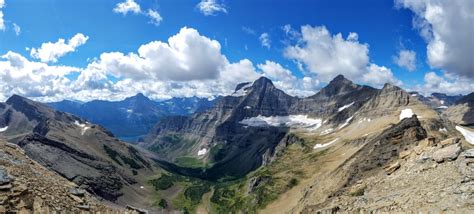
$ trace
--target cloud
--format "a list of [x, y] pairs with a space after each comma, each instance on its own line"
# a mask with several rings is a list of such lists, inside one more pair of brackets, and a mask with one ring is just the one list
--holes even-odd
[[159, 26], [161, 22], [163, 19], [160, 14], [156, 11], [151, 9], [149, 9], [147, 13], [147, 16], [150, 17], [151, 21], [150, 22], [156, 26]]
[[0, 26], [0, 30], [5, 31], [6, 28], [4, 18], [3, 18], [4, 16], [3, 11], [1, 9], [3, 9], [5, 6], [5, 2], [4, 0], [0, 0]]
[[70, 80], [64, 76], [71, 73], [81, 71], [78, 68], [66, 66], [50, 66], [45, 63], [39, 62], [33, 62], [28, 60], [24, 57], [17, 53], [10, 51], [0, 57], [0, 93], [5, 98], [14, 94], [21, 94], [30, 97], [37, 97], [50, 98], [70, 92], [71, 88], [69, 86]]
[[243, 26], [242, 28], [242, 32], [243, 31], [248, 34], [251, 35], [256, 35], [255, 29], [254, 31], [253, 29], [249, 27]]
[[202, 0], [202, 1], [198, 3], [196, 7], [198, 8], [203, 15], [208, 16], [214, 16], [218, 14], [216, 13], [227, 13], [227, 10], [224, 4], [221, 4], [217, 3], [217, 0]]
[[158, 11], [151, 9], [146, 10], [142, 10], [141, 6], [133, 0], [127, 0], [124, 2], [118, 3], [114, 9], [112, 10], [116, 13], [119, 13], [125, 16], [126, 15], [130, 12], [131, 13], [138, 15], [142, 15], [147, 17], [150, 18], [150, 23], [156, 26], [159, 26], [163, 20], [163, 18]]
[[39, 59], [43, 62], [54, 62], [54, 63], [58, 61], [58, 59], [71, 52], [74, 52], [80, 46], [85, 44], [89, 38], [89, 37], [81, 33], [78, 33], [66, 42], [65, 39], [61, 38], [56, 42], [54, 43], [51, 42], [43, 43], [40, 48], [31, 48], [30, 54], [32, 58]]
[[[351, 32], [345, 39], [341, 33], [332, 35], [325, 26], [318, 26], [314, 27], [306, 25], [301, 27], [301, 32], [297, 40], [296, 44], [287, 46], [284, 51], [284, 56], [295, 61], [300, 69], [311, 74], [315, 74], [320, 81], [325, 82], [329, 81], [339, 74], [343, 74], [346, 77], [355, 81], [362, 82], [376, 86], [380, 85], [381, 81], [394, 82], [401, 85], [401, 82], [394, 77], [390, 69], [384, 67], [369, 63], [369, 45], [365, 43], [359, 43], [357, 33]], [[291, 33], [291, 28], [287, 27], [284, 29]]]
[[402, 85], [402, 82], [395, 77], [392, 72], [389, 68], [383, 66], [379, 66], [375, 64], [370, 64], [369, 68], [367, 73], [363, 74], [362, 79], [363, 82], [369, 83], [375, 86], [380, 87], [384, 85], [386, 83], [390, 83], [396, 85]]
[[431, 67], [441, 69], [447, 72], [469, 78], [474, 80], [474, 62], [473, 58], [474, 42], [472, 38], [474, 34], [474, 27], [472, 27], [474, 22], [474, 1], [470, 0], [454, 0], [450, 1], [436, 0], [395, 0], [397, 8], [406, 8], [414, 12], [413, 27], [419, 30], [420, 34], [427, 42], [427, 52], [428, 62]]
[[270, 37], [268, 33], [262, 33], [259, 38], [260, 41], [262, 46], [267, 48], [270, 49], [271, 47], [271, 42]]
[[21, 33], [21, 27], [19, 26], [15, 23], [13, 23], [13, 29], [16, 35], [19, 36]]
[[434, 72], [427, 72], [424, 77], [424, 85], [420, 86], [420, 85], [416, 86], [416, 90], [428, 95], [435, 92], [440, 92], [449, 94], [453, 95], [462, 94], [466, 94], [470, 93], [474, 91], [474, 81], [458, 76], [454, 76], [446, 73], [442, 76], [438, 75]]
[[118, 3], [114, 9], [112, 10], [116, 13], [120, 13], [124, 15], [126, 15], [130, 12], [136, 14], [140, 14], [141, 12], [141, 8], [139, 4], [138, 4], [133, 0], [127, 0], [124, 2]]
[[270, 61], [255, 65], [248, 58], [231, 63], [221, 51], [221, 44], [217, 41], [202, 35], [195, 29], [183, 27], [176, 35], [172, 36], [166, 41], [153, 41], [142, 45], [134, 52], [129, 53], [113, 52], [102, 53], [99, 57], [90, 61], [86, 67], [80, 68], [57, 65], [53, 66], [43, 62], [30, 61], [18, 53], [10, 52], [0, 57], [0, 99], [5, 99], [15, 93], [45, 102], [72, 99], [86, 101], [95, 99], [118, 100], [141, 92], [154, 99], [165, 99], [173, 97], [187, 97], [191, 96], [208, 97], [231, 94], [238, 83], [254, 81], [262, 75], [274, 80], [275, 85], [293, 95], [306, 96], [314, 94], [320, 82], [312, 77], [297, 78], [286, 68], [276, 62]]
[[393, 56], [393, 62], [398, 65], [398, 66], [406, 69], [409, 71], [415, 71], [416, 69], [416, 52], [415, 52], [411, 50], [400, 50], [398, 54], [398, 56]]
[[271, 61], [267, 60], [262, 64], [258, 64], [257, 67], [262, 75], [268, 78], [270, 78], [277, 87], [283, 90], [291, 95], [303, 97], [314, 95], [317, 90], [317, 87], [319, 87], [319, 82], [317, 79], [307, 76], [301, 79], [299, 79], [293, 75], [293, 73], [278, 63]]

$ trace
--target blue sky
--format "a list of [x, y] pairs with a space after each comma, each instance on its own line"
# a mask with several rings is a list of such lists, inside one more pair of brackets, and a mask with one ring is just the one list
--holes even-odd
[[[221, 47], [221, 54], [226, 57], [229, 63], [236, 63], [245, 58], [251, 61], [257, 73], [266, 73], [257, 67], [269, 61], [277, 63], [299, 80], [306, 76], [314, 79], [316, 86], [311, 89], [316, 90], [324, 85], [327, 80], [317, 70], [319, 63], [311, 64], [313, 59], [304, 59], [286, 52], [290, 46], [308, 49], [301, 41], [301, 27], [307, 25], [315, 28], [324, 26], [331, 36], [341, 33], [345, 43], [350, 32], [357, 33], [357, 44], [366, 45], [368, 52], [368, 62], [366, 66], [375, 65], [389, 69], [393, 76], [389, 81], [400, 84], [405, 88], [431, 91], [444, 89], [442, 84], [427, 86], [427, 73], [447, 83], [454, 84], [459, 80], [473, 77], [468, 71], [457, 71], [452, 68], [472, 68], [472, 63], [462, 66], [450, 66], [451, 62], [438, 63], [427, 56], [427, 46], [434, 41], [421, 34], [424, 28], [414, 25], [413, 19], [428, 21], [431, 31], [442, 30], [436, 27], [438, 23], [426, 16], [426, 10], [409, 1], [372, 0], [356, 1], [339, 0], [325, 1], [298, 0], [286, 1], [255, 0], [223, 1], [202, 0], [223, 9], [210, 15], [203, 12], [199, 7], [200, 1], [182, 0], [128, 0], [140, 6], [139, 14], [132, 11], [123, 14], [114, 10], [123, 0], [73, 0], [69, 1], [53, 0], [5, 0], [3, 10], [4, 29], [0, 31], [0, 56], [12, 51], [32, 62], [41, 60], [32, 56], [30, 47], [39, 49], [43, 43], [49, 42], [53, 43], [62, 38], [67, 40], [80, 33], [88, 37], [86, 42], [74, 48], [74, 50], [58, 57], [57, 62], [43, 61], [48, 66], [64, 65], [84, 70], [95, 59], [100, 61], [101, 54], [113, 52], [128, 53], [136, 53], [139, 47], [154, 41], [167, 42], [170, 37], [178, 34], [183, 27], [196, 30], [200, 36], [217, 41]], [[145, 93], [158, 99], [165, 96], [209, 95], [214, 92], [199, 94], [187, 92], [149, 91]], [[397, 64], [395, 57], [399, 57], [400, 51], [409, 51], [417, 55], [407, 61], [411, 66]], [[129, 78], [137, 80], [129, 76], [116, 74], [110, 75], [106, 69], [105, 74], [112, 83]], [[157, 12], [163, 18], [157, 23], [151, 23], [151, 17], [146, 13], [150, 10]], [[259, 39], [263, 33], [269, 36], [270, 46], [266, 48]], [[284, 25], [291, 26], [292, 32], [298, 33], [300, 37], [290, 35], [283, 30]], [[49, 96], [66, 98], [72, 94], [57, 96], [40, 92], [37, 96], [45, 98]], [[66, 74], [73, 81], [83, 73], [79, 71]], [[355, 81], [371, 85], [370, 81], [360, 79]], [[467, 37], [472, 34], [472, 26], [466, 30]], [[158, 81], [172, 82], [177, 80], [162, 78]], [[15, 34], [14, 25], [21, 27], [21, 31]], [[467, 93], [462, 90], [453, 90], [448, 93]], [[472, 4], [467, 2], [468, 12], [472, 12]], [[425, 8], [432, 6], [433, 2], [426, 1]], [[473, 84], [464, 83], [470, 90]], [[465, 21], [469, 22], [473, 17], [467, 17]], [[472, 45], [472, 41], [467, 41], [467, 46]], [[304, 64], [302, 70], [297, 64]], [[28, 93], [27, 89], [17, 91]], [[127, 91], [127, 95], [137, 91]], [[93, 94], [99, 93], [96, 88]], [[446, 12], [445, 16], [453, 16]], [[445, 37], [446, 42], [452, 40]], [[371, 84], [380, 87], [378, 83]], [[9, 89], [21, 86], [15, 85]]]

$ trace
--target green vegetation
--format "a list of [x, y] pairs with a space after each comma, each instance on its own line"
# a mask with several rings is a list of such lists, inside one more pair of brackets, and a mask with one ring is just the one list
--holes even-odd
[[118, 164], [122, 166], [123, 166], [122, 162], [120, 162], [118, 158], [120, 158], [124, 163], [128, 165], [132, 168], [135, 169], [139, 169], [144, 168], [136, 162], [136, 161], [131, 158], [125, 156], [114, 150], [108, 146], [107, 145], [103, 145], [104, 150], [105, 150], [109, 157], [113, 160]]
[[202, 160], [200, 160], [196, 158], [187, 156], [182, 156], [184, 157], [180, 157], [176, 158], [175, 163], [176, 164], [183, 167], [194, 168], [204, 168], [205, 166], [205, 165]]
[[114, 150], [106, 145], [103, 145], [103, 147], [109, 157], [113, 160], [118, 164], [122, 166], [124, 165], [117, 159], [120, 156], [119, 153]]
[[178, 177], [173, 175], [171, 175], [163, 174], [160, 178], [156, 179], [150, 180], [150, 182], [154, 187], [156, 191], [170, 189], [168, 188], [172, 187], [175, 182], [179, 181]]
[[166, 200], [165, 199], [161, 199], [158, 205], [160, 206], [158, 207], [164, 208], [164, 209], [168, 207], [168, 204]]
[[[197, 179], [181, 177], [174, 175], [164, 175], [157, 179], [152, 180], [155, 187], [160, 194], [168, 194], [165, 190], [175, 185], [180, 192], [172, 198], [164, 198], [172, 207], [191, 213], [195, 213], [197, 207], [202, 201], [205, 194], [211, 191], [210, 199], [211, 213], [256, 213], [278, 198], [282, 194], [299, 185], [300, 182], [319, 169], [320, 166], [313, 164], [319, 159], [325, 155], [329, 150], [325, 150], [316, 152], [312, 149], [315, 140], [309, 141], [301, 139], [300, 141], [292, 144], [287, 147], [284, 152], [279, 154], [277, 159], [269, 165], [262, 167], [243, 178], [237, 179], [224, 179], [214, 182], [205, 181]], [[202, 168], [204, 165], [200, 160], [190, 157], [177, 158], [175, 163], [181, 166]], [[220, 147], [216, 146], [210, 150], [211, 157], [219, 156]], [[249, 180], [255, 179], [251, 186], [249, 188]], [[296, 160], [300, 164], [295, 164]], [[299, 157], [297, 160], [293, 157]], [[164, 197], [159, 197], [159, 200]]]

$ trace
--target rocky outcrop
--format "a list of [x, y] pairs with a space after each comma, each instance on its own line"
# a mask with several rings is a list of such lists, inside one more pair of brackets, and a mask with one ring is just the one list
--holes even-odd
[[15, 145], [4, 142], [0, 140], [0, 213], [75, 213], [90, 212], [95, 213], [100, 212], [105, 213], [109, 212], [126, 213], [125, 210], [116, 209], [108, 207], [104, 204], [82, 189], [58, 175], [46, 169], [36, 162], [26, 157], [24, 151]]

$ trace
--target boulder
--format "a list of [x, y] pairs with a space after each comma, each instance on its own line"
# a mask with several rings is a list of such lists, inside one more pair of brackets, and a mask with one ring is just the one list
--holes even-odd
[[446, 161], [452, 161], [456, 159], [459, 155], [461, 152], [461, 148], [459, 144], [454, 144], [438, 150], [433, 153], [433, 160], [434, 160], [439, 163]]
[[405, 151], [401, 151], [399, 155], [400, 158], [403, 159], [407, 157], [411, 154], [411, 151], [409, 150], [403, 150]]

